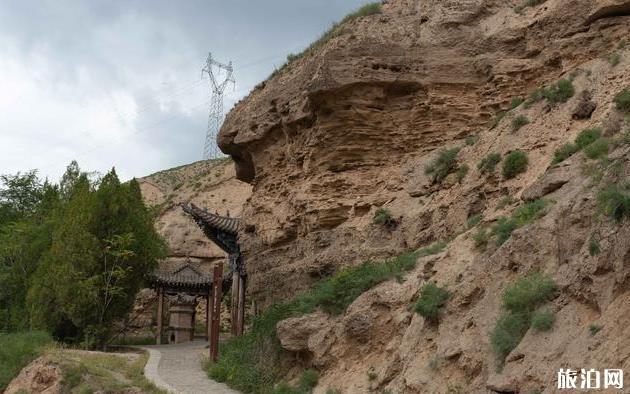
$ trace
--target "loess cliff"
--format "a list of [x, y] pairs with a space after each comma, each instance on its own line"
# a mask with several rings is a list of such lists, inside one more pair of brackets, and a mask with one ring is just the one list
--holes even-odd
[[[622, 43], [630, 38], [630, 0], [549, 0], [521, 8], [521, 0], [394, 0], [383, 3], [381, 14], [362, 17], [342, 25], [333, 38], [289, 64], [258, 87], [229, 113], [219, 136], [219, 146], [234, 159], [237, 178], [253, 185], [251, 197], [244, 202], [242, 216], [247, 224], [240, 237], [247, 265], [249, 292], [262, 308], [307, 289], [312, 283], [343, 268], [426, 246], [436, 241], [449, 241], [443, 252], [419, 259], [418, 266], [402, 280], [385, 282], [360, 296], [341, 317], [318, 313], [282, 322], [277, 329], [281, 342], [304, 367], [316, 367], [322, 376], [315, 391], [420, 393], [473, 392], [554, 392], [558, 368], [630, 368], [630, 335], [625, 329], [630, 321], [630, 227], [611, 220], [598, 208], [597, 193], [606, 185], [624, 183], [630, 170], [630, 147], [621, 136], [630, 127], [613, 98], [630, 84], [630, 54]], [[556, 316], [552, 331], [529, 331], [499, 369], [489, 338], [501, 312], [501, 292], [518, 277], [537, 271], [552, 277], [559, 289], [549, 306]], [[547, 202], [544, 216], [514, 231], [503, 245], [491, 238], [486, 249], [476, 246], [472, 236], [481, 228], [490, 228], [525, 202], [542, 198]], [[610, 143], [607, 159], [597, 161], [580, 152], [553, 166], [554, 152], [587, 128], [599, 128]], [[452, 293], [436, 326], [411, 309], [423, 285], [432, 281]], [[493, 152], [504, 158], [516, 150], [528, 156], [527, 170], [510, 179], [501, 175], [501, 163], [495, 173], [480, 171], [478, 163]], [[509, 107], [513, 99], [565, 78], [575, 91], [566, 101], [535, 98]], [[438, 181], [425, 173], [442, 149], [456, 148], [460, 175], [453, 173]], [[392, 212], [393, 226], [372, 223], [380, 207]], [[508, 111], [490, 127], [498, 111]], [[593, 239], [600, 250], [593, 254]], [[468, 224], [474, 216], [480, 224]]]

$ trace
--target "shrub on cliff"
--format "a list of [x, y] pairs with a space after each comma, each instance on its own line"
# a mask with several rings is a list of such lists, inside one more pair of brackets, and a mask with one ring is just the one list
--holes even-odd
[[597, 140], [601, 137], [601, 128], [589, 128], [591, 129], [586, 129], [581, 132], [575, 139], [575, 143], [578, 149], [583, 149]]
[[520, 115], [512, 119], [512, 123], [511, 121], [512, 131], [517, 131], [524, 126], [530, 123], [529, 119], [524, 115]]
[[569, 79], [562, 79], [557, 82], [549, 87], [543, 90], [543, 97], [547, 99], [548, 102], [552, 104], [559, 103], [563, 103], [569, 100], [575, 93], [575, 89], [571, 80]]
[[598, 159], [606, 156], [610, 148], [610, 141], [604, 138], [600, 138], [584, 148], [584, 153], [588, 158], [593, 159]]
[[620, 185], [611, 185], [602, 189], [598, 194], [598, 201], [601, 209], [604, 213], [612, 218], [615, 222], [620, 223], [626, 218], [630, 217], [630, 184], [626, 184]]
[[444, 149], [439, 152], [437, 157], [425, 168], [425, 173], [431, 176], [433, 182], [440, 182], [448, 175], [458, 170], [457, 161], [457, 156], [461, 148], [452, 148], [450, 149]]
[[614, 99], [614, 103], [616, 104], [616, 108], [621, 111], [626, 112], [630, 112], [630, 90], [628, 89], [624, 89], [624, 90], [616, 95]]
[[526, 171], [528, 164], [528, 159], [526, 153], [522, 151], [514, 151], [507, 155], [504, 161], [502, 171], [503, 176], [507, 179], [510, 179], [521, 173]]
[[441, 309], [447, 302], [450, 296], [449, 292], [433, 283], [430, 283], [423, 286], [420, 297], [419, 298], [415, 305], [415, 311], [425, 318], [429, 323], [437, 323]]
[[551, 164], [556, 164], [561, 162], [565, 160], [574, 154], [579, 151], [578, 145], [570, 143], [566, 143], [554, 152], [554, 156], [552, 160]]
[[500, 217], [492, 228], [492, 235], [495, 236], [497, 246], [501, 245], [510, 238], [511, 234], [517, 229], [531, 223], [545, 214], [545, 209], [548, 203], [546, 200], [540, 199], [535, 201], [527, 202], [515, 210], [510, 218]]
[[478, 163], [477, 167], [480, 171], [480, 172], [484, 174], [489, 173], [494, 173], [497, 164], [499, 164], [501, 160], [501, 156], [498, 152], [489, 154]]
[[[536, 309], [551, 299], [556, 291], [556, 286], [552, 278], [536, 273], [518, 279], [507, 287], [502, 296], [504, 310], [491, 334], [491, 343], [500, 364], [502, 365], [507, 356], [521, 341], [529, 327], [533, 325], [533, 319], [536, 314]], [[538, 316], [536, 323], [537, 328], [550, 328], [554, 321], [549, 322], [549, 316]]]
[[390, 229], [396, 227], [397, 223], [388, 209], [384, 208], [379, 208], [375, 213], [373, 219], [373, 223], [379, 225], [383, 225]]

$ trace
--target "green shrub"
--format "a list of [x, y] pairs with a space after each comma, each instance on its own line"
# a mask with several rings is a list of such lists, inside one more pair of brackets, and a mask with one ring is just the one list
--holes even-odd
[[554, 152], [554, 156], [551, 165], [556, 164], [561, 162], [565, 160], [571, 156], [579, 150], [578, 146], [574, 144], [568, 143], [562, 146]]
[[435, 356], [431, 357], [427, 365], [429, 369], [434, 371], [438, 369], [440, 363], [440, 359], [437, 355], [433, 355]]
[[524, 98], [520, 97], [515, 97], [511, 99], [510, 108], [513, 109], [514, 109], [518, 107], [525, 101]]
[[556, 290], [556, 285], [552, 279], [539, 273], [534, 273], [527, 276], [519, 278], [507, 287], [502, 296], [503, 306], [507, 310], [514, 313], [532, 313], [537, 307], [550, 300], [553, 296]]
[[613, 185], [606, 187], [599, 191], [598, 196], [598, 200], [600, 207], [604, 213], [614, 219], [617, 223], [621, 223], [625, 218], [630, 217], [630, 185], [626, 184], [621, 186]]
[[448, 175], [458, 169], [457, 163], [456, 161], [460, 148], [443, 149], [438, 153], [438, 157], [425, 168], [425, 173], [433, 177], [433, 182], [440, 182]]
[[442, 241], [438, 241], [428, 246], [421, 249], [417, 252], [418, 257], [423, 257], [440, 253], [446, 248], [447, 244], [447, 243]]
[[0, 334], [0, 392], [4, 390], [12, 379], [16, 377], [20, 370], [36, 358], [42, 353], [46, 346], [53, 342], [49, 334], [42, 332], [25, 332], [23, 333]]
[[329, 314], [337, 315], [343, 312], [358, 296], [381, 282], [391, 279], [414, 268], [420, 251], [405, 254], [383, 262], [367, 262], [359, 266], [346, 269], [317, 283], [308, 291], [290, 300], [273, 304], [262, 314], [252, 318], [251, 329], [244, 335], [220, 343], [220, 357], [218, 363], [209, 363], [206, 368], [210, 377], [221, 382], [225, 382], [232, 387], [244, 392], [273, 392], [274, 385], [281, 380], [285, 372], [279, 368], [281, 355], [283, 351], [278, 342], [275, 331], [278, 322], [286, 318], [301, 316], [314, 311], [318, 308]]
[[518, 228], [516, 221], [513, 219], [504, 217], [500, 217], [497, 222], [492, 228], [492, 235], [496, 237], [496, 242], [497, 246], [500, 246], [508, 240], [513, 232]]
[[591, 336], [593, 336], [597, 334], [603, 327], [600, 325], [595, 324], [591, 324], [588, 328], [589, 328], [589, 332]]
[[478, 224], [479, 224], [483, 217], [484, 216], [480, 213], [470, 216], [467, 220], [467, 228], [469, 229], [474, 227]]
[[367, 374], [369, 382], [370, 381], [375, 381], [378, 377], [378, 376], [375, 372], [371, 371], [370, 370]]
[[626, 41], [622, 39], [619, 43], [618, 42], [617, 48], [621, 50], [625, 49], [625, 48], [627, 44], [627, 42]]
[[589, 240], [589, 245], [588, 247], [590, 256], [595, 256], [600, 254], [601, 252], [601, 247], [599, 242], [595, 237], [591, 236]]
[[546, 331], [550, 330], [553, 325], [555, 321], [555, 315], [552, 311], [545, 309], [541, 310], [537, 310], [533, 315], [531, 325], [535, 330], [540, 331]]
[[544, 98], [546, 98], [548, 102], [552, 104], [559, 103], [563, 103], [569, 100], [575, 93], [575, 89], [571, 80], [567, 79], [562, 79], [556, 83], [552, 85], [548, 88], [543, 90], [542, 94]]
[[526, 109], [530, 107], [533, 104], [540, 101], [544, 98], [544, 94], [543, 96], [544, 91], [541, 87], [537, 89], [533, 90], [529, 95], [526, 101], [524, 106]]
[[507, 356], [521, 341], [528, 329], [530, 324], [526, 315], [524, 314], [505, 313], [500, 316], [491, 334], [491, 344], [496, 355], [501, 364], [502, 364]]
[[597, 159], [606, 156], [609, 150], [610, 144], [608, 140], [604, 138], [600, 138], [594, 142], [584, 148], [584, 152], [587, 157], [591, 159]]
[[583, 149], [597, 140], [601, 137], [601, 128], [591, 128], [583, 130], [576, 138], [575, 141], [578, 150]]
[[537, 200], [528, 202], [524, 204], [515, 210], [512, 216], [516, 223], [518, 227], [522, 227], [545, 215], [545, 209], [548, 203], [545, 199], [539, 199]]
[[503, 111], [498, 111], [500, 112], [497, 112], [494, 119], [492, 120], [491, 121], [489, 126], [492, 129], [499, 125], [502, 120], [506, 116], [507, 112]]
[[[502, 365], [506, 357], [521, 341], [530, 326], [533, 326], [534, 311], [543, 304], [551, 299], [557, 287], [552, 279], [537, 273], [535, 273], [518, 279], [507, 287], [503, 293], [502, 299], [504, 311], [491, 334], [491, 343], [499, 361]], [[548, 323], [539, 321], [541, 327]]]
[[489, 234], [485, 228], [481, 228], [473, 235], [473, 239], [475, 247], [482, 250], [486, 249], [489, 238]]
[[373, 223], [379, 225], [384, 225], [388, 227], [395, 227], [397, 223], [396, 222], [391, 213], [388, 209], [384, 208], [380, 208], [376, 210], [373, 219]]
[[517, 150], [508, 154], [505, 159], [503, 163], [502, 173], [505, 179], [509, 179], [513, 178], [517, 175], [521, 173], [526, 171], [528, 164], [528, 159], [526, 153], [522, 151]]
[[628, 89], [624, 89], [624, 90], [616, 95], [614, 99], [614, 103], [616, 104], [616, 108], [621, 111], [626, 112], [630, 112], [630, 90]]
[[300, 377], [299, 384], [300, 389], [304, 392], [309, 392], [317, 385], [319, 378], [319, 373], [315, 370], [311, 369], [307, 369], [307, 370], [303, 372], [302, 376]]
[[494, 173], [496, 166], [501, 160], [501, 155], [497, 153], [490, 153], [478, 163], [477, 167], [481, 173]]
[[461, 166], [460, 166], [456, 172], [458, 182], [461, 183], [469, 171], [469, 169], [468, 165], [464, 164]]
[[473, 146], [479, 139], [479, 135], [475, 134], [470, 134], [472, 135], [468, 135], [465, 139], [465, 144], [468, 146]]
[[416, 303], [415, 307], [415, 311], [425, 318], [429, 322], [435, 323], [438, 321], [441, 308], [446, 304], [450, 296], [449, 292], [444, 289], [439, 287], [433, 283], [428, 283], [422, 288], [420, 297]]
[[613, 66], [613, 67], [619, 64], [621, 59], [621, 55], [618, 53], [613, 53], [609, 55], [608, 54], [607, 59], [611, 66]]
[[529, 119], [525, 116], [524, 115], [520, 115], [512, 119], [512, 123], [511, 121], [512, 131], [516, 131], [523, 127], [524, 126], [530, 123]]

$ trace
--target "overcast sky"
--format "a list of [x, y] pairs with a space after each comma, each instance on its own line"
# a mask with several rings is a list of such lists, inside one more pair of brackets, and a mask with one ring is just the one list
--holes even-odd
[[104, 172], [114, 166], [122, 179], [141, 176], [201, 159], [206, 130], [210, 92], [208, 79], [200, 80], [201, 69], [210, 50], [219, 61], [233, 60], [237, 85], [226, 90], [225, 112], [284, 61], [288, 53], [300, 51], [337, 20], [367, 0], [117, 0], [0, 0], [0, 174], [37, 169], [41, 175], [57, 181], [70, 161], [76, 159], [84, 170]]

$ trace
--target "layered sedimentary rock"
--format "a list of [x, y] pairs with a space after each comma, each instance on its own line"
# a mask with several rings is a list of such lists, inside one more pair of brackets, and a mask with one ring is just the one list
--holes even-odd
[[[519, 2], [504, 0], [443, 0], [427, 1], [393, 0], [383, 5], [381, 14], [360, 18], [341, 26], [333, 39], [293, 62], [259, 86], [229, 113], [219, 136], [219, 145], [235, 160], [237, 177], [253, 185], [252, 198], [245, 204], [243, 215], [250, 226], [240, 235], [250, 274], [249, 290], [262, 305], [305, 288], [316, 279], [363, 260], [385, 256], [449, 236], [461, 227], [469, 215], [483, 211], [493, 198], [517, 191], [539, 174], [549, 162], [537, 161], [551, 153], [561, 134], [495, 140], [483, 148], [466, 148], [462, 153], [472, 160], [481, 158], [490, 148], [502, 153], [518, 148], [532, 152], [534, 172], [514, 182], [469, 182], [445, 194], [424, 175], [424, 168], [438, 149], [461, 145], [465, 136], [486, 130], [488, 122], [498, 110], [507, 108], [511, 99], [578, 69], [581, 64], [613, 51], [618, 42], [628, 34], [629, 1], [549, 0], [538, 6], [514, 11]], [[376, 208], [388, 207], [401, 224], [395, 232], [370, 224]], [[569, 126], [561, 122], [554, 126], [565, 135]]]

